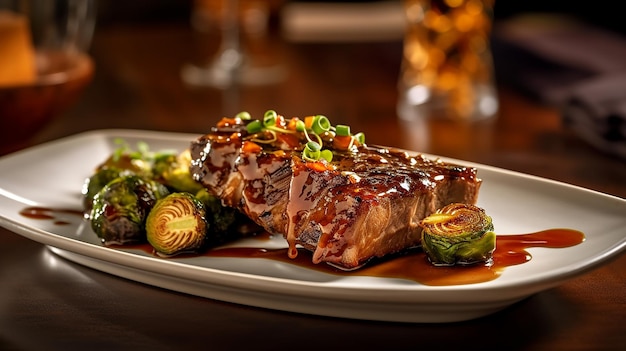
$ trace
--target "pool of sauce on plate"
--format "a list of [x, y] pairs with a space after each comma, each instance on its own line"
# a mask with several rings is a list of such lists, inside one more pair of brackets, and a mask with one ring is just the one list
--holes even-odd
[[483, 264], [463, 266], [435, 266], [430, 263], [425, 253], [420, 249], [414, 249], [382, 259], [370, 261], [367, 265], [357, 270], [345, 271], [326, 264], [312, 264], [311, 259], [312, 253], [300, 248], [297, 258], [292, 259], [287, 256], [287, 248], [281, 249], [269, 249], [249, 247], [241, 248], [222, 248], [211, 250], [202, 255], [213, 257], [264, 258], [293, 264], [315, 270], [337, 275], [368, 276], [407, 279], [426, 285], [437, 286], [470, 284], [491, 281], [500, 276], [506, 267], [525, 263], [531, 260], [532, 256], [526, 249], [533, 247], [560, 248], [574, 246], [584, 241], [584, 234], [579, 231], [568, 229], [549, 229], [533, 233], [500, 235], [496, 239], [496, 249], [493, 254], [493, 263], [490, 267]]
[[[274, 260], [330, 274], [345, 276], [365, 276], [406, 279], [426, 285], [437, 286], [472, 284], [490, 281], [499, 277], [506, 267], [522, 264], [530, 261], [533, 256], [526, 250], [533, 247], [562, 248], [578, 245], [586, 239], [583, 233], [574, 229], [556, 228], [531, 233], [499, 235], [496, 238], [496, 249], [493, 254], [493, 264], [489, 266], [482, 264], [463, 266], [435, 266], [430, 263], [425, 253], [420, 248], [413, 249], [381, 259], [373, 260], [359, 270], [345, 271], [327, 264], [312, 264], [311, 259], [312, 253], [301, 248], [295, 259], [288, 258], [287, 248], [267, 249], [262, 247], [262, 242], [273, 238], [269, 233], [262, 233], [254, 237], [259, 241], [259, 247], [238, 247], [216, 248], [200, 253], [181, 254], [174, 257], [178, 258], [204, 256], [209, 257], [250, 258], [261, 258]], [[21, 215], [34, 219], [51, 220], [60, 225], [69, 224], [63, 218], [67, 215], [85, 216], [82, 211], [36, 207], [28, 207], [20, 211]], [[148, 243], [131, 245], [109, 245], [113, 249], [137, 249], [156, 256], [152, 247]]]

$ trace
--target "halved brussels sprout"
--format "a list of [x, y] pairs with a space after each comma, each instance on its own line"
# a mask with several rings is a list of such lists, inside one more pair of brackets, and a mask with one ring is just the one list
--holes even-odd
[[148, 215], [146, 222], [146, 228], [147, 240], [153, 247], [157, 253], [169, 256], [185, 252], [194, 252], [200, 250], [205, 245], [207, 230], [209, 226], [205, 218], [206, 212], [205, 208], [201, 201], [191, 194], [184, 192], [177, 193], [173, 193], [158, 201]]
[[91, 227], [105, 244], [125, 244], [145, 242], [145, 221], [148, 214], [158, 199], [165, 197], [169, 192], [165, 186], [157, 182], [134, 175], [129, 175], [117, 178], [108, 183], [94, 196], [92, 209], [90, 213]]
[[422, 246], [430, 261], [435, 265], [448, 266], [458, 264], [472, 264], [480, 262], [484, 262], [488, 265], [492, 264], [492, 257], [496, 244], [496, 234], [493, 232], [494, 228], [491, 217], [487, 215], [483, 209], [473, 205], [457, 203], [453, 203], [442, 208], [421, 221], [419, 225], [423, 228], [422, 235]]

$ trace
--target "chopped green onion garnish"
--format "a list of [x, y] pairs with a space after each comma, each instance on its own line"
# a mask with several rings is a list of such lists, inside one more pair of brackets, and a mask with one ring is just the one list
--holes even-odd
[[330, 163], [332, 161], [333, 155], [332, 151], [328, 150], [329, 149], [325, 149], [320, 152], [320, 157], [324, 159], [328, 162]]
[[365, 144], [365, 137], [364, 133], [360, 132], [356, 134], [355, 133], [354, 138], [361, 144]]
[[268, 128], [271, 127], [275, 126], [277, 121], [277, 117], [274, 115], [269, 115], [265, 114], [267, 115], [264, 118], [263, 123], [264, 127]]
[[266, 126], [272, 126], [276, 124], [276, 121], [278, 117], [277, 112], [273, 110], [269, 110], [265, 112], [263, 120], [263, 124]]
[[350, 127], [346, 125], [337, 125], [335, 128], [336, 135], [341, 136], [349, 136], [351, 135], [350, 131]]
[[248, 133], [253, 134], [257, 133], [261, 131], [262, 131], [263, 127], [262, 123], [258, 120], [254, 120], [249, 123], [248, 122], [247, 129]]
[[240, 119], [243, 120], [249, 120], [251, 119], [251, 115], [250, 113], [246, 111], [241, 111], [243, 112], [239, 112], [235, 117]]
[[330, 131], [332, 135], [344, 137], [351, 137], [350, 143], [347, 149], [351, 151], [354, 141], [364, 145], [365, 138], [363, 133], [358, 133], [352, 136], [349, 125], [342, 125], [332, 126], [328, 118], [322, 115], [317, 115], [313, 117], [312, 124], [309, 129], [304, 121], [297, 119], [295, 122], [295, 131], [278, 124], [279, 116], [275, 110], [269, 110], [265, 112], [262, 121], [251, 119], [251, 115], [245, 111], [239, 113], [235, 116], [243, 120], [252, 120], [247, 124], [247, 130], [249, 134], [256, 134], [262, 132], [266, 132], [272, 135], [271, 140], [266, 137], [259, 139], [252, 135], [253, 140], [262, 143], [272, 143], [277, 140], [277, 133], [303, 133], [307, 141], [303, 148], [302, 155], [303, 160], [310, 161], [317, 161], [321, 158], [331, 163], [333, 157], [333, 152], [327, 149], [323, 149], [324, 143], [322, 137], [325, 133]]
[[303, 151], [302, 156], [304, 160], [311, 161], [317, 161], [319, 158], [321, 153], [318, 149], [318, 151], [312, 151], [311, 149], [307, 148], [306, 147]]
[[330, 130], [331, 125], [327, 117], [326, 117], [322, 115], [316, 115], [314, 119], [312, 124], [312, 128], [315, 133], [318, 134], [322, 134], [327, 131]]
[[310, 141], [306, 144], [306, 148], [312, 151], [320, 151], [321, 149], [321, 145], [318, 143], [313, 141]]
[[300, 132], [304, 132], [306, 131], [306, 127], [305, 123], [301, 120], [298, 120], [296, 123], [296, 131]]

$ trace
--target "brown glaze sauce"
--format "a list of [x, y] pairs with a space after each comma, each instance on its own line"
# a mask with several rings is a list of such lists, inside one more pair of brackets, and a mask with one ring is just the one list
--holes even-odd
[[[431, 286], [463, 285], [490, 281], [499, 277], [506, 267], [527, 263], [533, 258], [527, 249], [535, 247], [554, 248], [564, 248], [578, 245], [586, 239], [582, 232], [572, 229], [558, 228], [523, 234], [498, 235], [496, 239], [496, 249], [493, 254], [493, 264], [489, 266], [482, 264], [444, 267], [432, 265], [423, 251], [417, 248], [384, 258], [371, 261], [364, 267], [351, 271], [345, 271], [326, 264], [313, 264], [311, 252], [301, 249], [294, 259], [288, 258], [288, 248], [274, 249], [263, 248], [262, 242], [270, 240], [273, 236], [268, 233], [262, 233], [255, 236], [259, 243], [259, 247], [216, 248], [200, 253], [177, 254], [176, 258], [203, 256], [211, 257], [248, 258], [265, 258], [304, 267], [326, 273], [342, 276], [365, 276], [406, 279]], [[62, 225], [70, 223], [63, 219], [65, 215], [84, 216], [81, 211], [40, 207], [28, 207], [18, 212], [23, 216], [34, 219], [53, 220], [55, 224]], [[114, 245], [108, 246], [113, 249], [137, 249], [156, 256], [152, 247], [148, 243], [142, 244], [120, 246]]]
[[311, 253], [300, 248], [298, 256], [294, 259], [287, 258], [287, 248], [270, 250], [262, 248], [249, 247], [245, 248], [223, 248], [211, 250], [202, 255], [213, 257], [266, 258], [297, 265], [331, 274], [346, 276], [354, 275], [405, 279], [412, 280], [425, 285], [437, 286], [471, 284], [490, 281], [498, 278], [506, 267], [525, 263], [531, 260], [532, 256], [526, 249], [533, 247], [560, 248], [574, 246], [583, 242], [585, 237], [582, 232], [570, 229], [551, 229], [532, 233], [524, 234], [502, 235], [497, 236], [496, 250], [493, 255], [493, 262], [491, 266], [481, 265], [440, 267], [432, 265], [425, 254], [421, 249], [414, 249], [382, 259], [369, 262], [365, 267], [351, 271], [344, 271], [326, 264], [312, 264], [311, 259]]
[[52, 220], [54, 224], [59, 225], [66, 225], [71, 223], [67, 219], [67, 215], [74, 216], [78, 216], [83, 217], [84, 215], [83, 211], [68, 209], [55, 209], [43, 207], [27, 207], [21, 210], [19, 214], [25, 217], [33, 219]]

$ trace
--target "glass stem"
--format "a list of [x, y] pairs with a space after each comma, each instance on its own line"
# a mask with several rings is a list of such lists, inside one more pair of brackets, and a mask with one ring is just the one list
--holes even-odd
[[222, 41], [220, 53], [218, 58], [220, 66], [234, 74], [242, 64], [243, 56], [241, 49], [239, 35], [238, 15], [239, 9], [239, 0], [222, 0], [225, 2], [224, 7], [224, 14], [222, 32]]

